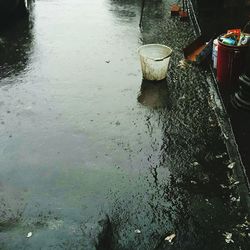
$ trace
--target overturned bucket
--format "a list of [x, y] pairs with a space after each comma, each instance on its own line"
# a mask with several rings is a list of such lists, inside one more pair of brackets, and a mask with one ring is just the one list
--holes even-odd
[[162, 80], [166, 78], [170, 59], [170, 57], [172, 53], [172, 49], [167, 46], [159, 44], [147, 44], [149, 45], [144, 45], [139, 48], [138, 52], [140, 56], [141, 66], [142, 70], [143, 78], [147, 80], [156, 81]]

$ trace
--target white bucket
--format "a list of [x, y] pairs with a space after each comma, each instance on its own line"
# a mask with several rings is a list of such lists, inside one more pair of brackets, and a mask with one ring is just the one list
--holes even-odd
[[213, 49], [212, 54], [213, 68], [216, 69], [217, 69], [217, 62], [218, 58], [217, 60], [218, 54], [218, 39], [215, 39], [213, 42]]
[[141, 66], [142, 70], [143, 78], [147, 80], [157, 81], [162, 80], [166, 78], [170, 59], [170, 57], [172, 53], [172, 49], [167, 46], [159, 44], [147, 44], [149, 45], [144, 45], [139, 48], [138, 52], [140, 56]]

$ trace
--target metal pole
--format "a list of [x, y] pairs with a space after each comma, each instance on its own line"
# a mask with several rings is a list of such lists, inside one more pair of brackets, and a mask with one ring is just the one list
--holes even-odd
[[142, 27], [142, 23], [144, 8], [145, 4], [145, 0], [142, 0], [141, 11], [141, 13], [139, 25], [140, 29]]

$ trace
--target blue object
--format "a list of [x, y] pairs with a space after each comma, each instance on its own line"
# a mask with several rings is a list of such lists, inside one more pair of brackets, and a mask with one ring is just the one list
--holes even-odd
[[236, 41], [234, 39], [230, 38], [222, 38], [222, 40], [223, 44], [230, 45], [235, 45], [236, 43]]

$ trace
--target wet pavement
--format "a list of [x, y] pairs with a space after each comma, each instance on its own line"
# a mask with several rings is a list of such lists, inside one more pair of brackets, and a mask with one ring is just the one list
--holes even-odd
[[[190, 23], [181, 23], [177, 18], [169, 19], [169, 5], [174, 1], [152, 1], [145, 8], [142, 33], [138, 28], [141, 1], [129, 0], [68, 1], [64, 0], [44, 1], [35, 1], [31, 7], [29, 20], [23, 20], [0, 35], [1, 68], [0, 79], [0, 200], [0, 249], [196, 249], [249, 249], [248, 191], [237, 155], [231, 155], [228, 145], [232, 138], [222, 128], [223, 113], [220, 102], [213, 97], [217, 95], [210, 83], [212, 76], [208, 70], [189, 65], [183, 68], [178, 63], [183, 57], [182, 48], [195, 38], [193, 27]], [[172, 47], [174, 51], [167, 80], [158, 83], [142, 82], [137, 47], [147, 43], [163, 43]], [[168, 242], [165, 237], [176, 233], [173, 243]], [[33, 233], [31, 238], [26, 237], [29, 232]]]

